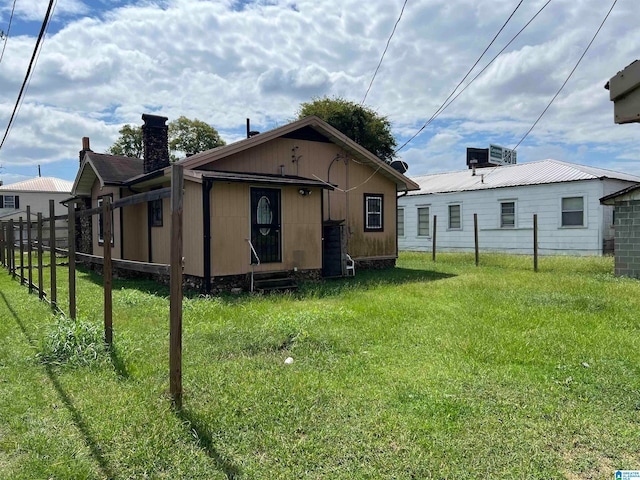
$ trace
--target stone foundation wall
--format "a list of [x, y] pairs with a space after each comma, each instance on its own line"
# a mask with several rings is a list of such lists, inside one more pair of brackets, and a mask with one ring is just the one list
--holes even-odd
[[[251, 281], [251, 273], [239, 275], [231, 275], [219, 277], [213, 277], [211, 281], [211, 295], [218, 295], [225, 292], [232, 292], [239, 293], [242, 291], [250, 291]], [[145, 279], [152, 280], [164, 285], [169, 285], [170, 278], [169, 275], [157, 275], [122, 269], [115, 267], [113, 269], [113, 277], [123, 279]], [[311, 281], [318, 282], [322, 280], [322, 272], [319, 270], [301, 270], [289, 272], [291, 277], [298, 281]], [[183, 289], [195, 292], [203, 292], [205, 283], [203, 277], [188, 275], [183, 275]], [[77, 263], [101, 275], [103, 274], [103, 266], [99, 264], [89, 263], [83, 262], [78, 260]]]
[[388, 259], [354, 259], [356, 268], [356, 273], [358, 269], [366, 270], [371, 269], [381, 269], [394, 268], [396, 264], [396, 258], [390, 258]]
[[626, 276], [636, 278], [640, 278], [640, 200], [618, 202], [615, 206], [615, 275], [620, 276]]

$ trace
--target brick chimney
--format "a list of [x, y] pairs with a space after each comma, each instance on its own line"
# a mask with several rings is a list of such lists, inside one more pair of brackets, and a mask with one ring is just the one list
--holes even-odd
[[90, 148], [90, 144], [89, 137], [83, 137], [82, 140], [82, 150], [79, 151], [79, 161], [81, 166], [83, 161], [83, 160], [86, 153], [89, 152], [93, 152]]
[[142, 127], [143, 137], [143, 147], [144, 173], [148, 173], [169, 166], [170, 162], [168, 144], [168, 126], [164, 123], [169, 119], [165, 117], [147, 114], [143, 114], [142, 117], [144, 124]]

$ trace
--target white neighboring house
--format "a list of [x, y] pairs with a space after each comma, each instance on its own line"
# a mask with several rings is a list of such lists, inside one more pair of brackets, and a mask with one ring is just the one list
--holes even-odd
[[476, 169], [475, 174], [468, 170], [411, 177], [421, 188], [398, 198], [398, 250], [432, 251], [434, 216], [437, 216], [436, 251], [474, 251], [474, 213], [478, 216], [479, 246], [480, 250], [525, 254], [533, 254], [533, 214], [538, 216], [538, 246], [540, 254], [601, 255], [613, 252], [614, 226], [613, 207], [600, 204], [600, 198], [640, 182], [640, 177], [618, 172], [549, 159], [514, 165]]
[[[37, 177], [32, 179], [12, 184], [0, 186], [0, 222], [12, 220], [17, 223], [21, 217], [25, 223], [27, 220], [26, 207], [30, 206], [31, 221], [36, 223], [38, 212], [42, 213], [43, 218], [49, 218], [49, 200], [54, 200], [55, 212], [56, 216], [67, 214], [67, 208], [61, 202], [70, 198], [73, 182], [53, 177]], [[56, 236], [58, 245], [66, 245], [67, 237], [67, 220], [57, 220], [56, 225]], [[43, 235], [48, 239], [48, 225], [45, 225], [45, 231]]]

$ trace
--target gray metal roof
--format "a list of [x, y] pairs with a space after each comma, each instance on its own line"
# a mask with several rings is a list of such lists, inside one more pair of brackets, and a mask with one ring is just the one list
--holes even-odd
[[547, 159], [533, 162], [490, 168], [478, 168], [474, 177], [470, 169], [459, 171], [442, 173], [411, 177], [412, 180], [420, 185], [420, 190], [409, 192], [408, 195], [419, 195], [492, 189], [518, 186], [546, 184], [609, 178], [636, 182], [640, 182], [640, 177], [610, 170]]
[[70, 193], [73, 186], [73, 182], [53, 177], [37, 177], [35, 178], [7, 185], [0, 186], [0, 191], [36, 192], [59, 193]]

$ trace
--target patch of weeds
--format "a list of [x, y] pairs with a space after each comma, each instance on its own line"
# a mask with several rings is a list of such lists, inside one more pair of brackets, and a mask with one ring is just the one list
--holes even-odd
[[39, 361], [44, 364], [59, 366], [63, 365], [78, 366], [88, 366], [97, 363], [105, 358], [107, 351], [104, 343], [102, 330], [96, 325], [80, 319], [76, 320], [60, 315], [42, 340], [40, 346], [40, 350], [36, 356]]

